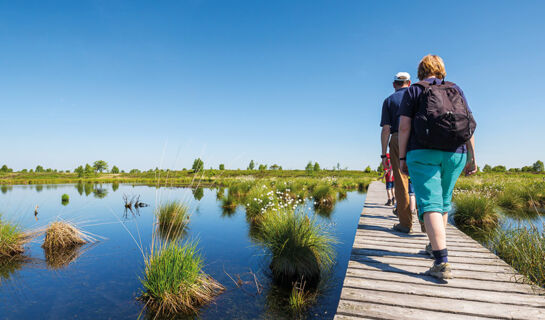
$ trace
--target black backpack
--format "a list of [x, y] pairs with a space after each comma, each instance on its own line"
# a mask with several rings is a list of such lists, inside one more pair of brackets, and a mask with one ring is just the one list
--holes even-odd
[[426, 81], [421, 81], [415, 84], [423, 87], [423, 92], [419, 97], [418, 106], [413, 123], [413, 128], [417, 142], [426, 148], [444, 150], [450, 150], [455, 149], [468, 141], [472, 136], [476, 127], [476, 123], [464, 99], [461, 94], [455, 87], [454, 83], [442, 81], [438, 84], [432, 84]]

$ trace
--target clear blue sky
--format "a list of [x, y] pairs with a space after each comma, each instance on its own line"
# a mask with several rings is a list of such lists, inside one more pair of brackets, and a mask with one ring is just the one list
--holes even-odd
[[245, 168], [252, 158], [259, 163], [276, 163], [286, 168], [303, 168], [309, 160], [317, 161], [324, 167], [332, 167], [338, 162], [344, 167], [362, 169], [369, 164], [376, 168], [380, 160], [379, 119], [383, 99], [392, 92], [391, 81], [397, 71], [407, 71], [416, 78], [416, 66], [423, 55], [433, 53], [444, 57], [447, 69], [447, 79], [458, 83], [464, 90], [478, 123], [477, 134], [478, 164], [503, 164], [515, 168], [545, 159], [543, 84], [545, 80], [545, 3], [539, 1], [267, 1], [0, 1], [0, 98], [2, 126], [0, 163], [6, 163], [14, 169], [33, 168], [38, 164], [48, 167], [73, 170], [78, 164], [103, 159], [124, 169], [175, 168], [190, 167], [194, 157], [202, 157], [207, 168], [224, 162], [227, 168]]

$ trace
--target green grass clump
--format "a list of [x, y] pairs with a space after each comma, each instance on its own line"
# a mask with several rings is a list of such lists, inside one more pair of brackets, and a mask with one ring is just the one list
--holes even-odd
[[316, 301], [316, 296], [317, 296], [315, 292], [305, 291], [304, 284], [297, 282], [294, 284], [288, 299], [288, 306], [291, 311], [297, 314], [299, 314], [305, 310], [309, 305]]
[[186, 243], [182, 246], [177, 242], [169, 242], [160, 248], [153, 250], [145, 259], [145, 276], [140, 280], [145, 289], [142, 293], [140, 299], [145, 302], [148, 309], [161, 315], [173, 315], [181, 313], [197, 313], [198, 307], [211, 301], [213, 297], [223, 291], [224, 287], [209, 276], [203, 272], [203, 260], [196, 248], [196, 243]]
[[69, 202], [69, 195], [67, 194], [63, 194], [61, 197], [61, 202], [63, 205], [67, 205]]
[[162, 204], [157, 208], [155, 213], [157, 218], [158, 224], [158, 230], [160, 235], [164, 238], [173, 239], [171, 238], [176, 238], [183, 233], [185, 229], [189, 222], [190, 217], [189, 212], [188, 206], [178, 201], [173, 201], [166, 203]]
[[270, 253], [272, 258], [270, 266], [275, 280], [284, 284], [289, 284], [302, 279], [308, 283], [314, 284], [318, 282], [321, 272], [332, 265], [335, 253], [333, 246], [337, 241], [326, 229], [323, 225], [319, 225], [315, 217], [309, 218], [303, 210], [283, 209], [267, 211], [261, 224], [260, 244]]
[[463, 228], [485, 230], [491, 229], [497, 225], [499, 217], [495, 209], [495, 204], [492, 198], [479, 193], [468, 193], [466, 192], [457, 194], [454, 198], [455, 209], [454, 216], [454, 220], [457, 226]]
[[276, 196], [272, 190], [265, 187], [256, 187], [251, 189], [246, 198], [245, 205], [246, 211], [246, 215], [249, 220], [258, 220], [262, 217], [265, 210], [269, 207], [274, 205], [277, 201]]
[[229, 192], [228, 192], [227, 196], [222, 198], [222, 208], [224, 209], [228, 209], [233, 210], [237, 207], [238, 203], [237, 199]]
[[505, 190], [498, 194], [497, 198], [497, 202], [499, 206], [507, 210], [512, 211], [518, 211], [523, 210], [525, 206], [524, 201], [518, 194], [517, 192], [512, 192], [512, 191], [511, 187], [509, 190]]
[[331, 208], [334, 206], [336, 198], [336, 193], [334, 188], [329, 184], [323, 183], [315, 186], [312, 193], [315, 203], [315, 205], [318, 209], [319, 207], [326, 208]]
[[0, 257], [11, 257], [24, 252], [24, 248], [23, 247], [26, 242], [28, 242], [29, 238], [18, 226], [2, 220], [0, 214]]
[[545, 231], [540, 231], [535, 227], [523, 227], [511, 230], [500, 230], [496, 231], [489, 242], [491, 248], [501, 258], [516, 269], [520, 273], [526, 277], [529, 281], [542, 287], [545, 287]]
[[255, 184], [255, 182], [253, 181], [243, 181], [241, 182], [235, 182], [230, 184], [228, 192], [233, 196], [237, 198], [240, 198], [246, 195]]

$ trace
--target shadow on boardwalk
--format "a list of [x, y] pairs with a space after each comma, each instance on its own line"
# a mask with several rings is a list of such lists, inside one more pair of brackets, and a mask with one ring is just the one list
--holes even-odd
[[392, 213], [392, 208], [381, 205], [387, 201], [383, 183], [373, 182], [368, 189], [365, 207], [360, 217], [335, 319], [436, 319], [545, 319], [545, 305], [544, 290], [535, 291], [531, 286], [516, 282], [516, 272], [499, 258], [453, 226], [447, 227], [447, 241], [449, 245], [449, 256], [455, 278], [444, 281], [423, 275], [433, 262], [423, 249], [428, 242], [427, 236], [419, 231], [409, 234], [401, 233], [390, 229], [397, 220]]

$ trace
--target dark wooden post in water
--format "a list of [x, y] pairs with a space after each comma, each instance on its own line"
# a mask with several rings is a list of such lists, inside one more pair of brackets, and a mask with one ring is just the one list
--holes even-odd
[[335, 319], [432, 319], [436, 320], [457, 319], [545, 319], [545, 290], [522, 283], [522, 277], [495, 255], [452, 225], [447, 226], [447, 244], [449, 251], [449, 259], [455, 278], [444, 282], [422, 275], [434, 261], [423, 251], [428, 241], [427, 236], [419, 231], [408, 235], [396, 232], [390, 229], [397, 219], [393, 216], [391, 208], [383, 206], [386, 201], [386, 193], [383, 183], [373, 182], [369, 188], [364, 208], [360, 218], [344, 283]]

